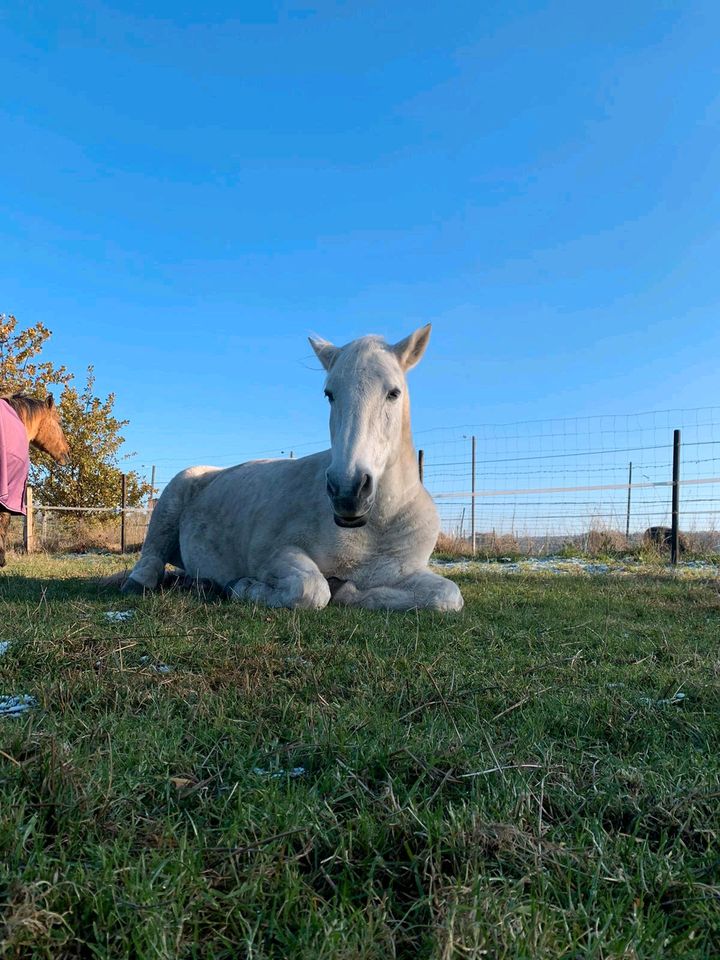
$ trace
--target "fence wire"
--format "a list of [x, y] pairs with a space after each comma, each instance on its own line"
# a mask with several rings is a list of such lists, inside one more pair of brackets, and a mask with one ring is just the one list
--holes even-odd
[[[650, 526], [670, 526], [671, 520], [673, 430], [681, 429], [681, 528], [713, 540], [720, 515], [720, 407], [710, 407], [635, 414], [533, 421], [502, 425], [477, 425], [418, 432], [415, 440], [424, 453], [424, 483], [437, 502], [444, 531], [463, 540], [472, 536], [473, 499], [476, 537], [503, 536], [517, 540], [551, 542], [581, 537], [596, 529], [637, 538]], [[476, 438], [475, 482], [473, 486], [472, 437]]]

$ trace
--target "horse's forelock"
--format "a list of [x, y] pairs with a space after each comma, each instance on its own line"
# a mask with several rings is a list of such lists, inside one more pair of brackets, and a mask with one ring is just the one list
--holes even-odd
[[375, 357], [394, 357], [393, 347], [381, 335], [369, 335], [357, 339], [340, 348], [338, 359], [344, 359], [352, 365], [365, 363]]

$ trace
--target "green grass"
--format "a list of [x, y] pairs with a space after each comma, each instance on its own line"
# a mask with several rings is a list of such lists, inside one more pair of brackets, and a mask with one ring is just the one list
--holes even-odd
[[[0, 639], [13, 641], [0, 663], [0, 694], [33, 693], [39, 706], [21, 718], [0, 720], [0, 957], [53, 958], [468, 958], [706, 958], [720, 955], [719, 583], [657, 576], [558, 577], [488, 573], [458, 575], [468, 605], [460, 617], [330, 610], [314, 613], [261, 610], [174, 593], [129, 602], [94, 585], [88, 577], [117, 569], [122, 561], [15, 558], [0, 579]], [[127, 623], [109, 623], [103, 612], [133, 607], [136, 616]], [[687, 697], [678, 704], [647, 703], [672, 697], [680, 689]]]

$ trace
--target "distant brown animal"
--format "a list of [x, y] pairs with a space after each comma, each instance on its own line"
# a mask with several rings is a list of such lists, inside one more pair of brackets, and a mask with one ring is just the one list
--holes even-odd
[[[13, 414], [20, 420], [25, 429], [27, 443], [48, 454], [57, 462], [66, 463], [70, 450], [68, 443], [61, 426], [59, 415], [52, 396], [43, 400], [20, 394], [0, 398], [0, 406], [6, 403], [12, 411], [5, 410], [10, 418], [17, 424], [17, 420]], [[6, 537], [12, 515], [25, 514], [24, 494], [21, 488], [15, 497], [6, 497], [6, 503], [0, 502], [0, 568], [6, 564], [5, 552]], [[25, 473], [24, 482], [27, 482], [27, 460], [25, 451]], [[13, 457], [13, 466], [17, 467], [17, 456]], [[0, 429], [0, 439], [4, 435]], [[0, 449], [0, 458], [4, 452]]]
[[[660, 550], [671, 550], [672, 538], [672, 528], [665, 526], [653, 526], [646, 529], [643, 536], [643, 540], [646, 545], [655, 547]], [[679, 553], [687, 552], [688, 546], [687, 536], [679, 532], [678, 541]]]

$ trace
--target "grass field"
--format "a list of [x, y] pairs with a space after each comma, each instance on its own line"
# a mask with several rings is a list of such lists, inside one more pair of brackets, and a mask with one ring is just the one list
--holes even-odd
[[[717, 580], [660, 575], [552, 576], [464, 571], [457, 574], [468, 604], [459, 617], [332, 610], [312, 614], [261, 610], [174, 593], [129, 602], [98, 587], [88, 578], [119, 568], [120, 559], [15, 558], [0, 579], [0, 640], [11, 644], [0, 657], [0, 695], [31, 695], [38, 703], [19, 717], [0, 716], [0, 956], [44, 958], [524, 958], [712, 958], [720, 955], [720, 598]], [[128, 621], [108, 621], [106, 611], [134, 609]]]

